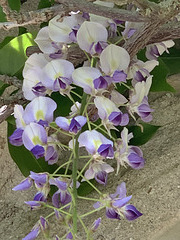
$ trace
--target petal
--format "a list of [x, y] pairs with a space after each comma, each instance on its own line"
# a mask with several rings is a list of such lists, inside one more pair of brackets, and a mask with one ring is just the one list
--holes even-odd
[[68, 184], [64, 181], [62, 181], [57, 178], [54, 178], [49, 180], [50, 185], [54, 185], [58, 187], [61, 191], [63, 191], [67, 190]]
[[116, 219], [120, 220], [120, 215], [112, 208], [106, 208], [106, 216], [111, 219]]
[[137, 210], [133, 205], [126, 205], [125, 209], [125, 213], [124, 214], [127, 220], [131, 221], [136, 219], [141, 216], [142, 216], [142, 213]]
[[91, 227], [91, 231], [95, 232], [100, 225], [101, 223], [101, 218], [97, 218], [99, 219], [95, 220]]
[[104, 185], [105, 186], [107, 182], [107, 178], [108, 176], [107, 172], [103, 171], [99, 171], [99, 172], [95, 174], [95, 180], [100, 184]]
[[78, 31], [77, 34], [77, 42], [79, 46], [81, 49], [87, 51], [85, 52], [90, 52], [90, 50], [92, 43], [97, 43], [98, 41], [102, 41], [106, 42], [107, 41], [108, 33], [105, 27], [102, 25], [98, 23], [91, 22], [85, 21], [81, 26]]
[[71, 120], [64, 117], [57, 117], [55, 120], [56, 124], [61, 128], [66, 131], [69, 131], [69, 126], [71, 122]]
[[82, 127], [86, 124], [87, 120], [87, 118], [83, 116], [77, 116], [74, 118], [81, 126]]
[[122, 182], [121, 184], [117, 186], [116, 192], [114, 194], [110, 194], [110, 197], [113, 199], [117, 197], [121, 199], [126, 197], [126, 187], [125, 182]]
[[27, 178], [24, 180], [19, 184], [12, 189], [14, 191], [25, 190], [29, 189], [32, 185], [33, 181], [32, 182], [31, 178], [27, 177], [29, 178]]
[[73, 81], [74, 84], [83, 88], [85, 92], [85, 93], [90, 94], [92, 93], [92, 91], [94, 88], [93, 80], [101, 76], [101, 72], [98, 69], [90, 67], [80, 67], [75, 70], [72, 75]]
[[44, 147], [37, 145], [31, 149], [32, 154], [37, 158], [35, 159], [38, 159], [42, 157], [43, 157], [45, 152]]
[[107, 158], [113, 158], [114, 156], [114, 152], [113, 148], [111, 144], [101, 144], [97, 151], [99, 154], [105, 158], [109, 157]]
[[43, 185], [47, 183], [48, 177], [49, 176], [45, 173], [36, 173], [32, 171], [30, 171], [30, 173], [29, 177], [34, 180], [36, 185], [40, 188], [44, 186]]
[[129, 196], [127, 197], [115, 200], [114, 201], [112, 205], [114, 206], [112, 207], [121, 208], [127, 204], [130, 200], [132, 197], [133, 196]]
[[122, 71], [116, 70], [113, 75], [113, 82], [116, 83], [122, 82], [126, 82], [127, 74]]
[[35, 229], [34, 227], [28, 235], [25, 235], [27, 236], [22, 239], [23, 240], [32, 240], [36, 239], [40, 232], [40, 227], [35, 227]]
[[140, 169], [144, 167], [145, 160], [143, 159], [145, 158], [140, 157], [138, 154], [134, 153], [130, 153], [128, 156], [128, 160], [129, 160], [128, 164], [133, 168], [136, 169]]
[[129, 65], [130, 61], [130, 57], [128, 53], [124, 48], [111, 44], [103, 50], [100, 56], [100, 63], [102, 71], [107, 74], [110, 75], [115, 71], [118, 70], [122, 71], [126, 70]]
[[45, 129], [40, 125], [36, 123], [30, 123], [30, 124], [26, 126], [22, 136], [23, 143], [25, 147], [29, 150], [31, 150], [34, 146], [38, 145], [42, 145], [47, 143], [47, 134]]
[[57, 162], [58, 160], [58, 154], [56, 150], [53, 146], [48, 146], [46, 150], [45, 157], [45, 161], [48, 161], [48, 164], [51, 165]]
[[15, 146], [22, 146], [23, 145], [22, 136], [22, 135], [24, 131], [23, 129], [17, 128], [13, 133], [10, 137], [9, 135], [9, 139], [8, 137], [10, 143]]
[[22, 106], [17, 104], [14, 106], [14, 116], [16, 119], [16, 127], [19, 128], [24, 129], [24, 127], [26, 126], [26, 122], [25, 124], [23, 117], [24, 113], [24, 110]]

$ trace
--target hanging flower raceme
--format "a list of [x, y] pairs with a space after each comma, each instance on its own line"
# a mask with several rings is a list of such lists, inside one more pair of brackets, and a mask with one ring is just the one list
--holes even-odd
[[116, 150], [115, 153], [115, 158], [117, 162], [117, 173], [119, 172], [120, 166], [126, 166], [126, 164], [127, 164], [133, 168], [136, 169], [140, 169], [144, 167], [145, 160], [144, 160], [142, 151], [141, 150], [139, 147], [135, 146], [128, 145], [129, 142], [132, 137], [133, 139], [133, 135], [132, 133], [128, 134], [128, 129], [125, 127], [121, 133], [121, 139], [117, 139], [117, 141], [115, 145]]
[[80, 131], [82, 127], [86, 124], [87, 120], [86, 117], [82, 116], [77, 116], [69, 119], [64, 117], [57, 117], [55, 121], [57, 125], [61, 128], [66, 131], [69, 131], [71, 133], [75, 133], [75, 134], [79, 131]]
[[98, 110], [98, 114], [100, 118], [101, 118], [103, 123], [108, 130], [113, 129], [117, 129], [113, 127], [115, 126], [123, 126], [127, 125], [129, 121], [129, 117], [127, 113], [123, 114], [116, 105], [116, 104], [109, 99], [103, 96], [96, 96], [94, 100], [95, 106], [96, 106]]
[[94, 204], [94, 208], [98, 208], [104, 205], [105, 207], [106, 205], [106, 216], [111, 219], [116, 219], [120, 220], [122, 218], [120, 217], [125, 217], [127, 220], [132, 221], [143, 215], [132, 205], [128, 204], [128, 203], [132, 197], [133, 196], [126, 196], [126, 187], [124, 182], [117, 187], [116, 193], [108, 195], [103, 198], [102, 201], [103, 202], [98, 202]]
[[43, 80], [42, 81], [43, 85], [48, 89], [55, 92], [59, 91], [62, 95], [66, 94], [67, 95], [69, 94], [71, 89], [70, 85], [72, 82], [72, 74], [74, 70], [74, 67], [72, 63], [66, 60], [60, 59], [55, 59], [57, 60], [53, 60], [46, 65], [43, 69], [45, 75]]
[[128, 108], [129, 113], [134, 117], [133, 114], [135, 113], [139, 115], [143, 121], [148, 122], [152, 120], [152, 117], [151, 112], [153, 112], [153, 111], [149, 106], [148, 102], [148, 98], [147, 96], [152, 83], [152, 76], [149, 76], [146, 81], [139, 82], [135, 84], [134, 88], [130, 94]]
[[105, 27], [102, 25], [98, 23], [85, 21], [81, 26], [78, 31], [77, 34], [77, 42], [79, 46], [82, 50], [84, 50], [92, 55], [96, 53], [100, 54], [105, 47], [107, 47], [107, 41], [108, 33]]

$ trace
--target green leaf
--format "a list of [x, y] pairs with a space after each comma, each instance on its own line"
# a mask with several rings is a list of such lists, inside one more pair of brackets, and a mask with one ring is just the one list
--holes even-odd
[[167, 66], [169, 70], [169, 75], [171, 75], [175, 74], [180, 73], [180, 49], [177, 49], [174, 45], [174, 47], [169, 49], [169, 54], [165, 52], [161, 57], [160, 57]]
[[26, 55], [26, 48], [29, 46], [35, 45], [35, 44], [33, 40], [33, 36], [31, 33], [27, 33], [22, 35], [21, 35], [13, 39], [7, 44], [4, 47], [0, 49], [0, 74], [8, 75], [12, 76], [22, 68], [27, 58]]
[[52, 6], [52, 4], [50, 0], [40, 0], [38, 5], [38, 9], [47, 8]]
[[0, 22], [7, 22], [6, 15], [3, 11], [1, 5], [0, 7]]
[[168, 84], [166, 80], [169, 73], [168, 67], [167, 66], [163, 61], [163, 60], [159, 58], [158, 61], [159, 61], [159, 65], [155, 67], [153, 71], [151, 73], [153, 76], [152, 85], [150, 90], [154, 92], [162, 91], [166, 91], [175, 92], [175, 89], [169, 84]]
[[[33, 171], [38, 173], [41, 172], [47, 172], [52, 173], [56, 170], [58, 166], [56, 164], [50, 165], [49, 166], [47, 162], [45, 162], [44, 158], [37, 159], [32, 155], [30, 151], [27, 150], [24, 146], [20, 146], [18, 147], [14, 146], [9, 143], [8, 144], [9, 152], [12, 158], [24, 176], [26, 177], [28, 176], [30, 171]], [[10, 136], [13, 132], [15, 130], [15, 126], [11, 124], [8, 121], [8, 136]]]
[[23, 34], [27, 33], [27, 28], [23, 27], [19, 27], [18, 37], [19, 36]]
[[21, 5], [21, 4], [20, 0], [8, 0], [9, 6], [12, 10], [15, 10], [19, 12]]
[[[94, 189], [90, 184], [86, 182], [82, 182], [80, 186], [77, 190], [79, 196], [86, 196], [94, 190]], [[89, 181], [94, 185], [96, 185], [96, 181], [94, 179], [92, 180]]]
[[145, 123], [141, 123], [141, 124], [143, 127], [143, 132], [142, 132], [140, 127], [138, 126], [132, 126], [128, 127], [129, 132], [132, 132], [134, 137], [130, 140], [130, 145], [134, 145], [139, 146], [144, 144], [149, 141], [156, 132], [160, 126], [157, 126]]

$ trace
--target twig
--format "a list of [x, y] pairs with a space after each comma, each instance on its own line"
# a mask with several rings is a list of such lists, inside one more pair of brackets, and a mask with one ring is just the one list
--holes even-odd
[[0, 81], [1, 81], [6, 84], [13, 85], [16, 87], [20, 89], [22, 88], [22, 81], [17, 78], [18, 77], [13, 76], [13, 77], [5, 75], [0, 75]]

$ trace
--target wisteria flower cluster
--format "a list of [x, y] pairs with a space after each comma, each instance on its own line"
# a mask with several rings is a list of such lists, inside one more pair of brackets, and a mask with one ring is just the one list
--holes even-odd
[[[146, 51], [147, 62], [143, 62], [136, 57], [131, 60], [127, 50], [117, 45], [121, 42], [111, 43], [112, 37], [119, 37], [123, 42], [137, 31], [135, 26], [117, 19], [110, 19], [83, 12], [71, 12], [69, 16], [61, 18], [58, 15], [50, 21], [48, 26], [40, 30], [35, 40], [42, 53], [34, 53], [27, 59], [23, 72], [23, 89], [24, 97], [31, 102], [25, 106], [15, 105], [14, 114], [17, 128], [9, 138], [11, 144], [17, 146], [23, 145], [38, 159], [42, 157], [51, 165], [58, 162], [59, 166], [54, 173], [36, 173], [31, 171], [29, 176], [13, 189], [15, 191], [28, 190], [33, 184], [38, 191], [32, 200], [24, 202], [34, 210], [42, 207], [53, 208], [53, 213], [46, 217], [41, 217], [31, 231], [23, 240], [34, 240], [41, 231], [46, 239], [50, 239], [48, 218], [53, 215], [67, 228], [64, 236], [55, 235], [53, 239], [75, 239], [78, 234], [77, 223], [81, 223], [84, 228], [87, 238], [90, 239], [101, 223], [101, 218], [96, 219], [88, 228], [83, 222], [83, 218], [103, 208], [106, 210], [106, 217], [119, 220], [125, 217], [129, 221], [135, 220], [142, 215], [130, 202], [132, 196], [126, 196], [126, 187], [124, 181], [120, 184], [114, 194], [103, 194], [90, 180], [95, 179], [98, 184], [106, 185], [108, 181], [108, 175], [116, 170], [112, 166], [113, 158], [117, 162], [116, 175], [120, 168], [129, 166], [134, 169], [140, 169], [144, 167], [145, 161], [142, 151], [139, 147], [131, 145], [130, 141], [133, 137], [133, 133], [128, 130], [129, 124], [137, 124], [137, 120], [148, 122], [152, 120], [152, 110], [148, 102], [148, 95], [152, 82], [151, 72], [158, 63], [157, 58], [164, 52], [174, 45], [173, 40], [147, 46]], [[50, 97], [55, 91], [72, 101], [71, 111], [68, 116], [58, 116], [54, 119], [54, 113], [57, 108], [57, 103]], [[87, 57], [87, 62], [82, 66], [75, 67], [67, 58], [68, 49], [77, 44]], [[83, 197], [77, 195], [77, 188], [85, 181], [100, 194], [99, 200]], [[78, 198], [95, 201], [92, 212], [81, 214], [77, 213], [77, 202]], [[71, 152], [69, 160], [65, 162], [58, 160], [60, 147]], [[77, 163], [82, 158], [88, 159], [82, 170], [78, 170]], [[69, 141], [68, 145], [62, 144], [59, 133], [63, 134], [68, 137]], [[86, 149], [87, 155], [83, 156], [79, 155], [79, 150], [82, 146]], [[79, 87], [83, 89], [83, 96], [79, 95], [76, 90]], [[52, 184], [56, 189], [55, 193], [49, 195]], [[64, 168], [64, 174], [59, 173], [60, 168]], [[75, 101], [73, 96], [77, 96], [80, 101]], [[51, 199], [49, 204], [50, 195]]]

